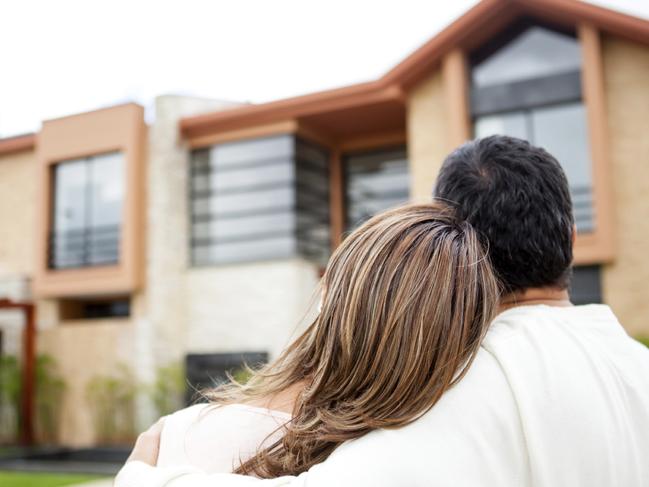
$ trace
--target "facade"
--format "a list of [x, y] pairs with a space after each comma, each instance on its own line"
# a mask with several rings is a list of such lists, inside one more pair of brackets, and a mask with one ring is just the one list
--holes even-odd
[[[35, 339], [36, 354], [51, 356], [66, 387], [60, 389], [56, 415], [62, 419], [52, 441], [75, 447], [103, 442], [102, 427], [149, 421], [160, 409], [149, 386], [165, 382], [164, 367], [185, 362], [190, 370], [211, 359], [232, 367], [246, 357], [274, 357], [308, 318], [304, 313], [317, 299], [317, 283], [328, 256], [349, 229], [378, 211], [408, 201], [428, 201], [440, 163], [452, 148], [471, 138], [500, 133], [526, 138], [556, 155], [569, 175], [577, 228], [573, 298], [576, 302], [601, 301], [610, 304], [631, 335], [649, 336], [649, 265], [645, 258], [649, 232], [649, 22], [573, 0], [484, 0], [382, 77], [371, 82], [261, 105], [240, 105], [186, 97], [164, 96], [156, 99], [155, 122], [145, 125], [142, 106], [127, 104], [44, 122], [40, 133], [0, 140], [0, 305], [27, 304], [35, 311], [36, 334], [21, 334], [26, 325], [22, 308], [0, 308], [1, 354], [32, 357], [28, 342]], [[118, 374], [133, 387], [107, 397], [98, 380]], [[96, 401], [132, 413], [124, 418], [98, 417]], [[50, 407], [36, 396], [36, 414]]]

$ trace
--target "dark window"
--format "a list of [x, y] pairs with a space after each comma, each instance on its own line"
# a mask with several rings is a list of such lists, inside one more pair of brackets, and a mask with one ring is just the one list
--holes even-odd
[[216, 264], [288, 257], [299, 254], [319, 262], [325, 262], [329, 253], [329, 235], [328, 154], [320, 147], [289, 135], [222, 144], [192, 152], [191, 168], [192, 261], [196, 265]]
[[578, 266], [573, 269], [573, 274], [570, 291], [571, 301], [575, 304], [583, 304], [602, 303], [601, 278], [601, 270], [600, 266]]
[[130, 316], [130, 300], [127, 296], [118, 298], [102, 299], [77, 299], [61, 300], [59, 303], [59, 312], [61, 320], [80, 320], [91, 319], [114, 318], [122, 318]]
[[407, 156], [405, 147], [398, 147], [368, 152], [348, 154], [344, 157], [346, 196], [346, 217], [348, 229], [352, 229], [379, 212], [407, 202], [409, 197], [409, 177]]
[[593, 232], [596, 224], [593, 208], [592, 173], [585, 108], [582, 102], [581, 83], [581, 53], [579, 44], [574, 36], [537, 26], [520, 25], [515, 27], [500, 40], [500, 45], [487, 46], [486, 52], [475, 53], [473, 57], [472, 82], [472, 108], [475, 136], [479, 138], [495, 134], [509, 135], [528, 140], [533, 144], [544, 148], [554, 155], [562, 165], [568, 177], [573, 201], [576, 225], [579, 232]]
[[49, 267], [58, 269], [116, 264], [119, 260], [119, 245], [124, 193], [124, 176], [123, 157], [119, 152], [59, 163], [53, 167], [53, 207], [52, 228], [49, 245]]
[[188, 388], [186, 395], [186, 401], [188, 405], [200, 399], [200, 391], [214, 387], [227, 381], [229, 374], [238, 381], [243, 382], [247, 379], [246, 366], [254, 368], [264, 364], [268, 361], [268, 354], [264, 352], [243, 352], [241, 353], [224, 353], [190, 354], [186, 356], [186, 371]]

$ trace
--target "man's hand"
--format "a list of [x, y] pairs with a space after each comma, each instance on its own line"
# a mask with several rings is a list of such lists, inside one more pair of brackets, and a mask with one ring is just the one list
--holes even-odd
[[133, 461], [139, 461], [152, 466], [156, 466], [159, 452], [160, 440], [164, 419], [161, 419], [147, 430], [139, 435], [137, 439], [133, 450], [126, 463]]

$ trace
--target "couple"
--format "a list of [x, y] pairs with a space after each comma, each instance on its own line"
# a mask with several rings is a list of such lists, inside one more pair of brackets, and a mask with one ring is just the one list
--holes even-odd
[[496, 136], [467, 143], [448, 156], [437, 180], [434, 203], [401, 207], [375, 216], [347, 237], [331, 258], [322, 281], [322, 307], [316, 319], [277, 360], [253, 375], [246, 384], [229, 384], [211, 392], [212, 405], [197, 405], [171, 415], [140, 436], [129, 461], [116, 478], [116, 487], [347, 486], [351, 487], [434, 486], [649, 486], [649, 350], [628, 337], [609, 308], [603, 305], [572, 306], [568, 293], [575, 231], [567, 179], [555, 157], [518, 139]]

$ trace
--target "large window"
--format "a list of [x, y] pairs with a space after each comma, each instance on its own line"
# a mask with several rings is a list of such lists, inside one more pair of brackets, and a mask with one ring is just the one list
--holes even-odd
[[116, 264], [119, 260], [119, 246], [124, 194], [124, 169], [123, 158], [120, 153], [111, 153], [81, 159], [66, 161], [55, 165], [53, 169], [54, 205], [49, 247], [49, 267], [57, 269]]
[[407, 155], [405, 147], [399, 147], [345, 155], [344, 159], [346, 190], [346, 224], [348, 229], [352, 229], [371, 217], [375, 214], [387, 209], [407, 202], [409, 195], [409, 179]]
[[593, 208], [592, 171], [585, 110], [582, 102], [581, 83], [581, 55], [579, 43], [573, 36], [537, 26], [522, 26], [501, 41], [494, 51], [493, 46], [489, 46], [487, 51], [476, 53], [473, 60], [471, 97], [475, 136], [480, 137], [496, 134], [509, 135], [529, 140], [533, 144], [543, 147], [555, 156], [562, 165], [568, 177], [574, 208], [577, 230], [581, 233], [594, 232], [596, 224]]
[[192, 152], [191, 168], [192, 261], [196, 265], [201, 265], [281, 258], [300, 255], [320, 263], [325, 263], [329, 253], [328, 155], [321, 147], [289, 135], [221, 144]]
[[[579, 233], [593, 233], [596, 229], [596, 216], [594, 211], [592, 169], [585, 108], [582, 102], [581, 73], [581, 50], [578, 40], [570, 34], [539, 26], [520, 24], [473, 56], [471, 76], [471, 107], [476, 138], [496, 134], [509, 135], [529, 140], [532, 144], [543, 147], [555, 156], [563, 166], [569, 182], [576, 226]], [[572, 300], [577, 304], [602, 301], [599, 266], [582, 266], [574, 269], [570, 292]]]

